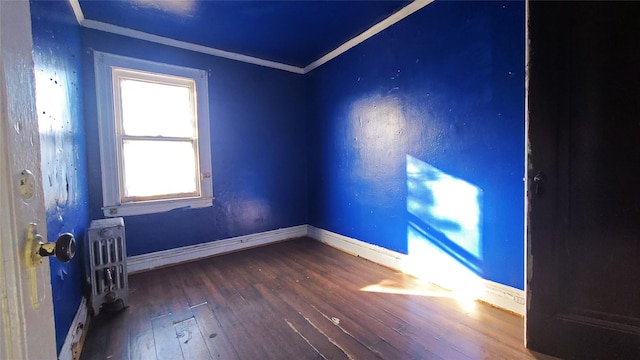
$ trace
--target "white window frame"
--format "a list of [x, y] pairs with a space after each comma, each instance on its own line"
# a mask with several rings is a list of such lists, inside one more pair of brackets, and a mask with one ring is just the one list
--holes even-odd
[[[96, 83], [96, 90], [102, 179], [103, 209], [105, 217], [137, 215], [163, 212], [178, 208], [199, 208], [212, 206], [213, 196], [209, 124], [208, 77], [207, 71], [138, 59], [94, 51], [94, 64]], [[198, 189], [195, 196], [135, 201], [136, 200], [122, 201], [122, 172], [121, 151], [118, 139], [118, 124], [116, 118], [115, 96], [116, 92], [113, 85], [114, 69], [131, 70], [135, 72], [143, 72], [159, 76], [189, 78], [195, 81], [197, 117], [197, 156], [200, 175]]]

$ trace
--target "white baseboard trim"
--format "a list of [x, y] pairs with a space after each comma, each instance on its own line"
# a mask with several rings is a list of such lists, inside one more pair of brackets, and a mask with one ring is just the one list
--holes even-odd
[[77, 360], [80, 356], [80, 350], [78, 345], [86, 328], [88, 318], [87, 305], [87, 301], [85, 297], [83, 297], [78, 309], [69, 329], [58, 358], [60, 360]]
[[308, 225], [308, 236], [314, 239], [352, 255], [362, 257], [372, 262], [397, 270], [401, 270], [403, 259], [405, 255], [382, 247], [351, 238], [332, 232]]
[[149, 270], [156, 268], [195, 260], [221, 254], [245, 249], [277, 242], [293, 238], [307, 236], [307, 224], [297, 226], [230, 238], [206, 243], [188, 246], [145, 254], [133, 256], [127, 258], [127, 267], [129, 273], [134, 273]]
[[[353, 255], [358, 256], [387, 267], [419, 277], [425, 274], [416, 274], [408, 264], [415, 260], [409, 258], [409, 255], [403, 254], [374, 245], [309, 225], [307, 233], [309, 237]], [[475, 300], [479, 300], [489, 304], [515, 313], [524, 316], [525, 312], [525, 294], [522, 290], [484, 279], [476, 275], [472, 280], [476, 290], [472, 295]], [[447, 277], [449, 269], [438, 269], [438, 274], [427, 275], [427, 280], [443, 288], [451, 290], [455, 293], [459, 290], [467, 295], [471, 295], [461, 286], [469, 285], [468, 283], [462, 284], [452, 281]], [[465, 281], [469, 281], [468, 277]]]

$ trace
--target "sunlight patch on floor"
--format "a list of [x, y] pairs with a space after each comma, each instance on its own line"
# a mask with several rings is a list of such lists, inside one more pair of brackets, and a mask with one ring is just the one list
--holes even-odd
[[456, 301], [464, 312], [472, 312], [476, 310], [477, 303], [475, 300], [475, 294], [468, 294], [458, 291], [454, 292], [443, 288], [436, 285], [405, 274], [401, 279], [386, 279], [374, 284], [368, 285], [360, 289], [359, 291], [399, 295], [404, 295], [425, 297], [448, 298]]

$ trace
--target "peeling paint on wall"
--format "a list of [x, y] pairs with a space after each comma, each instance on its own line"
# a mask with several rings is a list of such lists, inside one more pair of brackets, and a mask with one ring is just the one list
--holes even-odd
[[57, 349], [59, 353], [81, 300], [83, 284], [83, 247], [85, 230], [88, 224], [88, 204], [84, 130], [82, 115], [80, 45], [79, 29], [69, 3], [65, 1], [32, 1], [31, 6], [34, 49], [36, 104], [40, 134], [41, 158], [48, 241], [55, 241], [60, 234], [67, 232], [74, 234], [78, 247], [75, 258], [66, 264], [51, 258], [51, 281], [54, 309]]

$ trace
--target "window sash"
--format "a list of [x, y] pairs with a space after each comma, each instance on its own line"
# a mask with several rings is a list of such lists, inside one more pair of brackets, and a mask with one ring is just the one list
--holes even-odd
[[[112, 71], [112, 81], [114, 93], [114, 110], [116, 130], [118, 174], [118, 184], [121, 203], [182, 198], [201, 197], [201, 192], [198, 143], [197, 110], [195, 87], [195, 81], [191, 79], [146, 72], [114, 67]], [[191, 132], [194, 136], [186, 137], [160, 136], [135, 136], [125, 134], [123, 110], [123, 95], [121, 89], [122, 80], [138, 81], [171, 86], [184, 87], [188, 89], [191, 103]], [[131, 141], [154, 141], [161, 142], [170, 141], [183, 142], [187, 141], [191, 143], [194, 154], [192, 162], [194, 170], [193, 176], [195, 191], [187, 192], [169, 192], [150, 195], [128, 195], [128, 177], [126, 164], [124, 145]], [[156, 174], [162, 170], [154, 168]], [[151, 129], [148, 133], [154, 133]], [[130, 182], [136, 181], [130, 178]]]
[[[120, 167], [122, 174], [119, 178], [119, 185], [121, 197], [121, 203], [168, 199], [200, 197], [202, 195], [201, 188], [201, 181], [200, 168], [198, 158], [198, 144], [197, 139], [185, 138], [167, 138], [131, 136], [121, 136], [119, 146], [121, 154], [119, 157]], [[124, 155], [125, 143], [134, 143], [141, 142], [151, 143], [155, 142], [162, 143], [172, 142], [179, 143], [187, 143], [191, 145], [190, 147], [193, 152], [193, 163], [187, 164], [193, 167], [191, 174], [193, 181], [194, 191], [186, 192], [166, 192], [153, 195], [128, 195], [127, 171], [126, 160]], [[168, 164], [161, 164], [162, 168], [155, 173], [170, 172], [175, 171], [166, 167]], [[171, 174], [163, 174], [166, 176], [171, 176]], [[176, 164], [179, 166], [185, 164]]]
[[[138, 82], [162, 85], [187, 89], [189, 93], [190, 111], [190, 126], [192, 136], [197, 138], [198, 122], [197, 85], [194, 79], [135, 70], [118, 67], [112, 67], [112, 79], [114, 95], [114, 106], [116, 102], [119, 106], [115, 109], [118, 125], [117, 130], [119, 134], [136, 135], [153, 135], [151, 134], [127, 134], [124, 128], [123, 107], [121, 83], [128, 80]], [[172, 137], [173, 133], [169, 135], [164, 134], [164, 136]]]

